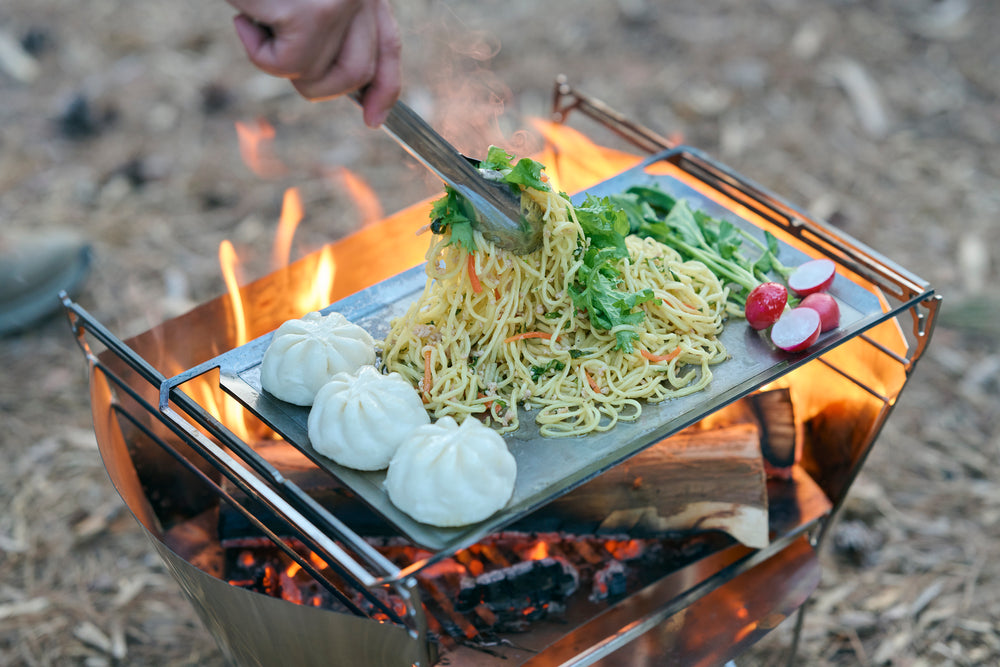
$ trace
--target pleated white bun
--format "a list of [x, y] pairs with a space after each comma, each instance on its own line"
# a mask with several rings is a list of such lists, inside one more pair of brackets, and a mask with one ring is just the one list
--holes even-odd
[[362, 366], [374, 364], [376, 359], [375, 341], [365, 329], [348, 321], [342, 313], [332, 312], [326, 315], [314, 310], [301, 318], [285, 321], [275, 332], [262, 360], [261, 369], [261, 383], [264, 390], [281, 400], [301, 406], [311, 405], [318, 390], [337, 374], [343, 372], [352, 373]]
[[441, 527], [463, 526], [484, 520], [506, 505], [513, 492], [517, 471], [516, 461], [500, 435], [473, 417], [468, 418], [459, 426], [452, 417], [443, 417], [436, 422], [416, 429], [402, 444], [389, 464], [385, 484], [390, 500], [399, 508], [418, 521]]
[[412, 385], [396, 372], [384, 376], [372, 366], [363, 366], [353, 374], [341, 373], [336, 375], [317, 392], [308, 417], [308, 435], [314, 449], [341, 465], [360, 470], [378, 470], [386, 468], [402, 442], [419, 427], [430, 423], [430, 419], [417, 392]]

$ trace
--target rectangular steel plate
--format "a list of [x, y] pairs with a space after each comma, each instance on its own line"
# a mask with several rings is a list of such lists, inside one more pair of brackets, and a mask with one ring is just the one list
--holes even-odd
[[[341, 480], [412, 542], [437, 552], [456, 550], [479, 540], [653, 444], [855, 336], [895, 314], [884, 310], [877, 297], [839, 273], [830, 291], [842, 307], [840, 328], [825, 334], [806, 353], [788, 354], [774, 349], [763, 337], [739, 320], [728, 323], [721, 337], [732, 358], [713, 367], [713, 379], [706, 389], [692, 395], [645, 406], [638, 421], [620, 423], [607, 432], [566, 439], [542, 438], [530, 412], [521, 411], [521, 428], [504, 437], [519, 466], [514, 493], [506, 507], [483, 522], [458, 528], [439, 528], [417, 522], [391, 503], [383, 487], [385, 472], [363, 472], [342, 467], [313, 450], [307, 434], [308, 408], [281, 402], [260, 389], [260, 362], [273, 334], [268, 334], [226, 353], [207, 364], [219, 366], [222, 387], [309, 458]], [[323, 312], [339, 311], [351, 321], [367, 329], [377, 340], [385, 337], [392, 319], [404, 314], [409, 304], [421, 294], [426, 278], [423, 266], [418, 266], [328, 306]], [[762, 230], [673, 177], [649, 172], [642, 164], [586, 191], [596, 195], [619, 193], [633, 185], [660, 185], [665, 191], [716, 217], [727, 219], [763, 239]], [[810, 258], [784, 243], [779, 258], [788, 266]], [[573, 198], [578, 203], [587, 195], [582, 193]]]

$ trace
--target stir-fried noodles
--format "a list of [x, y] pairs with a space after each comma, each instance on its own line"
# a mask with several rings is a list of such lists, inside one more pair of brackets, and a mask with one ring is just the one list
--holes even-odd
[[502, 433], [517, 429], [522, 410], [533, 416], [544, 436], [570, 436], [611, 429], [618, 421], [637, 418], [643, 405], [700, 391], [712, 380], [711, 365], [725, 360], [727, 353], [719, 339], [726, 307], [726, 289], [717, 277], [700, 261], [683, 261], [673, 249], [654, 240], [623, 235], [618, 247], [602, 248], [600, 234], [588, 234], [580, 214], [565, 195], [545, 189], [544, 178], [521, 191], [540, 211], [545, 223], [543, 248], [520, 257], [492, 245], [467, 227], [459, 240], [457, 226], [440, 229], [427, 253], [427, 283], [421, 296], [395, 321], [381, 346], [385, 369], [400, 373], [417, 387], [434, 418], [450, 415], [460, 422], [469, 416], [484, 418]]

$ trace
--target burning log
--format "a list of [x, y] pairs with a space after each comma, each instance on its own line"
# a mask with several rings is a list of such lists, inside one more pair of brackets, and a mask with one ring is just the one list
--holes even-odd
[[794, 410], [788, 387], [751, 394], [745, 399], [753, 412], [760, 430], [760, 448], [768, 475], [785, 479], [790, 478], [792, 465], [796, 462], [797, 450], [797, 433]]

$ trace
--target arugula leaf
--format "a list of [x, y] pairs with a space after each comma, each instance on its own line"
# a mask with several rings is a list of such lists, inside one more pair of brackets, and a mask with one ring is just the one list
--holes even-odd
[[543, 165], [535, 161], [528, 158], [522, 158], [518, 162], [504, 178], [507, 183], [519, 185], [541, 191], [550, 191], [550, 185], [541, 179]]
[[[473, 234], [474, 225], [477, 219], [476, 211], [468, 201], [449, 186], [445, 186], [445, 195], [432, 204], [430, 216], [432, 221], [431, 228], [435, 234], [446, 234], [450, 229], [451, 237], [449, 244], [459, 244], [470, 252], [476, 252], [476, 246]], [[531, 188], [543, 191], [550, 191], [550, 186], [541, 179], [543, 165], [528, 158], [523, 158], [515, 164], [512, 163], [513, 157], [498, 147], [492, 146], [488, 149], [487, 158], [480, 163], [480, 170], [500, 174], [501, 180], [509, 186], [514, 193], [520, 193], [523, 188]]]
[[[569, 292], [575, 307], [586, 310], [593, 325], [601, 329], [610, 330], [618, 326], [639, 324], [645, 317], [645, 312], [633, 310], [640, 304], [649, 301], [658, 301], [649, 287], [638, 293], [627, 293], [618, 289], [622, 275], [613, 264], [621, 259], [616, 246], [595, 251], [591, 249], [585, 256], [585, 263], [578, 271], [576, 283], [570, 287]], [[632, 342], [638, 339], [638, 335], [629, 329], [616, 332], [616, 347], [626, 352], [633, 352]]]
[[684, 200], [679, 200], [663, 221], [666, 226], [677, 234], [684, 242], [696, 247], [705, 248], [709, 246], [702, 227], [698, 223], [693, 212]]
[[533, 382], [537, 382], [540, 378], [551, 370], [560, 371], [565, 368], [565, 363], [557, 359], [551, 359], [548, 363], [543, 366], [531, 366], [531, 378]]
[[477, 248], [474, 239], [472, 222], [469, 220], [458, 222], [453, 222], [451, 226], [451, 239], [450, 244], [457, 243], [465, 248], [470, 253], [475, 252]]
[[487, 151], [487, 155], [485, 159], [480, 162], [479, 168], [486, 170], [504, 171], [513, 167], [512, 161], [514, 157], [501, 148], [496, 146], [490, 146]]
[[637, 194], [630, 192], [621, 194], [611, 195], [608, 198], [613, 205], [619, 207], [625, 212], [629, 225], [629, 233], [635, 234], [641, 226], [644, 220], [648, 218], [656, 219], [657, 214], [647, 201], [643, 200]]
[[655, 213], [654, 217], [661, 218], [666, 216], [673, 208], [677, 201], [676, 199], [657, 186], [653, 187], [647, 186], [632, 186], [625, 193], [629, 195], [635, 196], [637, 200], [644, 203], [653, 209]]
[[591, 248], [603, 249], [608, 248], [615, 248], [617, 258], [626, 258], [628, 254], [625, 243], [625, 236], [629, 231], [629, 224], [627, 215], [624, 210], [613, 205], [608, 196], [601, 199], [588, 195], [583, 205], [575, 208], [576, 214], [585, 234], [590, 240]]
[[514, 157], [499, 147], [491, 146], [488, 150], [486, 159], [480, 162], [479, 168], [482, 170], [499, 172], [503, 177], [503, 181], [511, 185], [516, 192], [520, 191], [519, 186], [531, 188], [541, 191], [550, 191], [550, 186], [541, 179], [541, 174], [544, 168], [542, 164], [529, 158], [522, 158], [515, 165], [512, 161]]
[[[718, 250], [723, 259], [730, 260], [735, 258], [741, 246], [743, 239], [736, 227], [730, 221], [722, 220], [719, 224], [717, 231], [715, 235], [714, 244]], [[708, 217], [703, 214], [696, 217], [703, 226], [707, 223], [701, 221]]]

